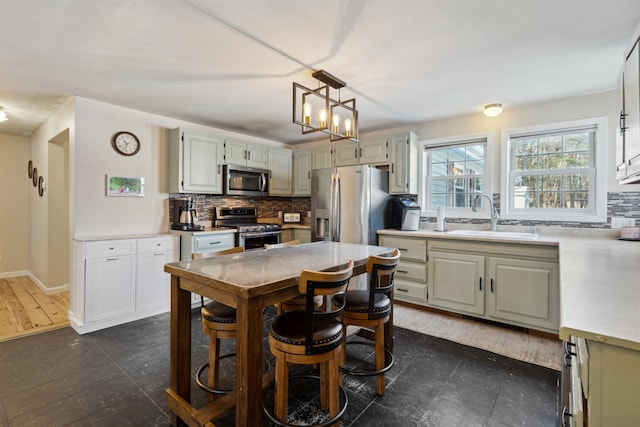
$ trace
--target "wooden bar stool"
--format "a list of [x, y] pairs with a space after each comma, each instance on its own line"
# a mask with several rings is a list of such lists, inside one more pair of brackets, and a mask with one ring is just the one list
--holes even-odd
[[[350, 325], [364, 327], [373, 327], [375, 334], [375, 357], [376, 363], [375, 370], [350, 370], [345, 368], [346, 358], [346, 344], [358, 344], [373, 345], [369, 342], [349, 342], [343, 341], [341, 372], [358, 376], [377, 376], [377, 394], [382, 396], [385, 392], [385, 380], [384, 375], [393, 365], [394, 361], [393, 354], [385, 348], [384, 324], [389, 320], [392, 308], [393, 276], [400, 258], [400, 251], [396, 249], [391, 257], [369, 256], [366, 266], [366, 271], [369, 276], [369, 286], [367, 290], [350, 290], [334, 299], [335, 304], [344, 305], [344, 310], [342, 314], [343, 332], [346, 337], [346, 328]], [[389, 361], [387, 365], [386, 361], [387, 357]]]
[[[232, 353], [220, 357], [220, 340], [223, 339], [235, 338], [237, 333], [236, 310], [233, 308], [213, 300], [204, 303], [204, 299], [201, 295], [201, 314], [204, 333], [209, 337], [209, 344], [208, 361], [199, 368], [196, 373], [196, 382], [201, 388], [210, 393], [209, 400], [213, 400], [215, 395], [228, 393], [231, 390], [224, 390], [218, 389], [219, 375], [219, 363], [222, 358], [230, 357], [236, 354]], [[242, 252], [245, 250], [241, 247], [235, 247], [228, 249], [219, 251], [202, 253], [192, 253], [192, 260], [209, 258], [217, 256]], [[200, 379], [202, 372], [208, 368], [207, 384], [204, 384]]]
[[[336, 424], [345, 411], [347, 404], [346, 394], [340, 383], [340, 373], [339, 369], [341, 346], [344, 336], [340, 317], [343, 307], [330, 304], [331, 310], [316, 310], [313, 301], [316, 296], [326, 297], [344, 294], [353, 271], [353, 260], [330, 271], [322, 272], [303, 270], [298, 283], [299, 291], [306, 296], [306, 309], [302, 311], [287, 311], [276, 318], [271, 325], [269, 339], [270, 349], [276, 359], [275, 386], [275, 416], [268, 408], [263, 397], [263, 409], [267, 416], [277, 425], [288, 426], [288, 410], [289, 364], [320, 364], [320, 405], [323, 410], [329, 409], [330, 419], [318, 425], [327, 426]], [[340, 395], [344, 396], [344, 406], [340, 408]]]

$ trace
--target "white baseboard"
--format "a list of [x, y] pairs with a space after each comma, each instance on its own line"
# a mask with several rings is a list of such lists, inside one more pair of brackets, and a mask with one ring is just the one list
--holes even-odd
[[58, 286], [52, 288], [48, 288], [34, 275], [28, 271], [16, 271], [10, 272], [0, 273], [0, 278], [4, 278], [24, 276], [28, 276], [40, 289], [44, 294], [49, 295], [55, 294], [66, 291], [70, 290], [70, 285], [66, 284]]

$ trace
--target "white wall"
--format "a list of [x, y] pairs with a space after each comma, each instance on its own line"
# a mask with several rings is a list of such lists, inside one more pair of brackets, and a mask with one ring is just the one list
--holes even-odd
[[[168, 232], [169, 220], [166, 168], [166, 133], [168, 129], [179, 127], [233, 137], [279, 147], [285, 145], [272, 141], [243, 135], [87, 99], [76, 97], [76, 134], [74, 171], [75, 175], [75, 220], [72, 234], [77, 237], [164, 233]], [[117, 176], [145, 178], [145, 196], [140, 198], [126, 197], [106, 197], [106, 174]], [[112, 135], [119, 131], [130, 131], [137, 135], [141, 143], [141, 149], [135, 156], [127, 157], [116, 153], [111, 146]]]
[[28, 267], [29, 231], [29, 219], [27, 215], [29, 211], [29, 196], [36, 191], [28, 175], [27, 165], [30, 158], [29, 153], [29, 142], [27, 138], [18, 136], [0, 134], [0, 184], [0, 235], [0, 274], [19, 271], [26, 271]]

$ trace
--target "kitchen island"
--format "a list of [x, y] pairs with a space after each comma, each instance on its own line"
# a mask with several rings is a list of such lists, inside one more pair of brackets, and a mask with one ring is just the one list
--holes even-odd
[[[367, 258], [371, 255], [387, 255], [392, 253], [393, 248], [331, 242], [316, 242], [272, 250], [257, 250], [195, 261], [166, 264], [165, 271], [171, 274], [171, 341], [170, 386], [167, 390], [167, 405], [178, 416], [177, 425], [203, 425], [220, 416], [235, 406], [236, 426], [261, 426], [262, 410], [262, 387], [273, 380], [273, 373], [262, 373], [263, 308], [299, 295], [297, 288], [297, 281], [302, 269], [323, 270], [354, 260], [354, 275], [364, 273]], [[191, 404], [191, 291], [237, 308], [238, 332], [236, 342], [236, 389], [202, 408], [193, 408]]]

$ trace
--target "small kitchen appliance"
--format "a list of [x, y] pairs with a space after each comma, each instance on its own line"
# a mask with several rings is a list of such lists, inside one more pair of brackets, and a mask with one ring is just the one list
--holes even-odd
[[197, 214], [193, 204], [193, 199], [186, 197], [173, 199], [173, 220], [171, 226], [171, 230], [194, 231], [200, 231], [204, 229], [203, 225], [194, 224], [197, 219]]
[[283, 222], [286, 223], [300, 223], [301, 221], [301, 216], [299, 212], [295, 213], [291, 212], [285, 212], [283, 215]]
[[214, 227], [235, 227], [237, 231], [235, 244], [242, 247], [246, 250], [264, 248], [264, 244], [279, 244], [282, 232], [280, 224], [270, 223], [258, 223], [257, 209], [253, 207], [216, 207], [215, 212]]
[[396, 229], [404, 231], [416, 231], [419, 227], [421, 208], [412, 198], [404, 197], [396, 197], [391, 200], [391, 226]]

